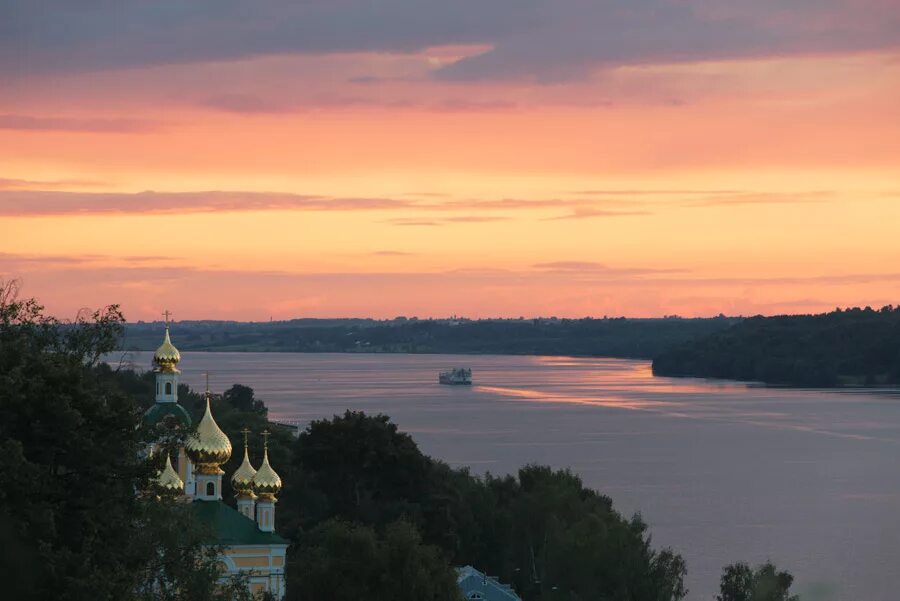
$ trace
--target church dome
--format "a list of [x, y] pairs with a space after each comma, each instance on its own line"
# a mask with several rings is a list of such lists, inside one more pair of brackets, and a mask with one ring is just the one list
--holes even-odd
[[232, 445], [225, 433], [219, 427], [212, 416], [209, 393], [206, 397], [207, 404], [205, 412], [196, 430], [187, 440], [185, 446], [185, 452], [201, 473], [219, 473], [219, 466], [228, 461], [232, 452]]
[[247, 448], [245, 444], [243, 461], [233, 475], [231, 480], [233, 489], [237, 492], [245, 494], [253, 492], [253, 485], [254, 477], [257, 472], [252, 466], [249, 460]]
[[176, 366], [180, 360], [180, 354], [177, 348], [171, 342], [169, 332], [168, 323], [166, 326], [164, 340], [160, 347], [154, 352], [153, 362], [159, 371], [164, 372], [177, 372]]
[[269, 462], [267, 448], [265, 449], [263, 461], [259, 469], [256, 473], [253, 479], [253, 487], [256, 493], [261, 496], [272, 498], [282, 489], [282, 482], [279, 476], [271, 466]]
[[153, 483], [156, 489], [160, 494], [167, 495], [178, 495], [184, 493], [184, 483], [173, 468], [170, 456], [167, 454], [165, 467], [159, 474]]

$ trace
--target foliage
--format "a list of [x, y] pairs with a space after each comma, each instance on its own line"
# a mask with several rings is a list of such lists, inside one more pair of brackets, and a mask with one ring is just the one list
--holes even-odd
[[724, 568], [720, 584], [720, 594], [716, 596], [717, 601], [799, 601], [799, 597], [790, 593], [790, 588], [793, 582], [793, 576], [785, 571], [779, 571], [770, 561], [753, 570], [746, 563], [735, 563]]
[[138, 459], [144, 443], [138, 428], [140, 410], [98, 363], [100, 357], [114, 349], [124, 320], [115, 305], [63, 324], [44, 315], [42, 307], [33, 300], [17, 300], [15, 284], [0, 284], [0, 483], [0, 573], [16, 575], [11, 586], [15, 598], [76, 600], [183, 599], [216, 601], [235, 598], [236, 586], [215, 588], [219, 570], [210, 550], [201, 545], [202, 534], [191, 526], [182, 506], [138, 495], [159, 466]]
[[220, 547], [206, 545], [208, 534], [193, 523], [189, 506], [177, 501], [155, 498], [145, 498], [141, 500], [142, 510], [135, 524], [141, 535], [132, 541], [133, 553], [140, 553], [145, 559], [134, 579], [134, 601], [262, 601], [261, 597], [250, 592], [248, 574], [237, 575], [221, 581], [222, 569], [219, 559], [222, 551]]
[[422, 544], [420, 536], [415, 527], [404, 521], [392, 522], [379, 533], [373, 528], [333, 520], [322, 523], [304, 536], [290, 565], [288, 600], [328, 599], [332, 601], [392, 601], [396, 599], [414, 599], [424, 601], [457, 601], [461, 598], [454, 571], [436, 547]]
[[892, 385], [900, 384], [900, 307], [887, 306], [879, 310], [855, 308], [819, 315], [756, 317], [741, 322], [727, 329], [665, 351], [654, 357], [653, 368], [656, 375], [710, 377], [763, 382], [773, 384], [812, 387]]
[[343, 417], [312, 422], [306, 430], [300, 434], [295, 456], [297, 464], [314, 482], [315, 487], [327, 501], [328, 506], [321, 518], [336, 517], [355, 522], [383, 525], [415, 510], [412, 505], [424, 499], [428, 492], [425, 484], [430, 462], [420, 451], [410, 436], [399, 432], [396, 426], [385, 416], [368, 417], [364, 413], [347, 411]]
[[237, 411], [245, 413], [254, 413], [266, 417], [267, 415], [267, 409], [264, 403], [260, 400], [255, 398], [253, 389], [249, 387], [238, 384], [234, 384], [232, 387], [223, 393], [223, 401], [233, 408]]
[[590, 599], [666, 601], [684, 598], [684, 560], [669, 550], [655, 551], [651, 547], [645, 524], [637, 517], [627, 520], [614, 511], [610, 499], [584, 487], [580, 479], [568, 471], [555, 471], [543, 466], [526, 466], [517, 476], [476, 478], [464, 470], [454, 470], [423, 455], [409, 436], [398, 431], [386, 416], [368, 416], [359, 412], [348, 412], [342, 416], [311, 423], [297, 442], [295, 472], [304, 474], [299, 484], [284, 491], [279, 504], [281, 513], [296, 516], [301, 528], [312, 529], [331, 518], [383, 529], [400, 517], [417, 526], [425, 542], [441, 548], [455, 565], [472, 564], [512, 584], [525, 600]]

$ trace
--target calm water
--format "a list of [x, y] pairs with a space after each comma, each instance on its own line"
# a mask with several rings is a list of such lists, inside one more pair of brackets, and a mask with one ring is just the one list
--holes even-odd
[[[627, 515], [639, 510], [650, 525], [655, 544], [675, 547], [688, 561], [690, 600], [712, 600], [722, 565], [739, 560], [761, 562], [769, 558], [793, 572], [804, 600], [895, 601], [900, 598], [900, 396], [890, 393], [799, 391], [750, 387], [738, 384], [652, 377], [648, 362], [550, 357], [238, 353], [187, 353], [181, 363], [184, 382], [202, 390], [203, 371], [210, 370], [213, 390], [220, 391], [237, 382], [253, 387], [276, 418], [306, 421], [343, 412], [347, 408], [386, 413], [415, 438], [425, 453], [478, 472], [508, 473], [529, 462], [572, 468], [591, 486], [612, 497], [618, 509]], [[476, 385], [471, 388], [436, 385], [437, 371], [452, 366], [472, 366]], [[149, 366], [149, 353], [134, 353], [133, 360], [138, 367]]]

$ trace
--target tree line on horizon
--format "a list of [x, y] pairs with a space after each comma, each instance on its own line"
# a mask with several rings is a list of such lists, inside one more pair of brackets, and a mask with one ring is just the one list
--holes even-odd
[[[217, 422], [233, 441], [240, 440], [239, 429], [273, 429], [269, 457], [285, 482], [276, 513], [278, 532], [292, 541], [287, 568], [288, 599], [346, 601], [410, 598], [438, 601], [460, 601], [453, 566], [471, 564], [512, 584], [525, 601], [677, 601], [685, 597], [683, 559], [671, 549], [653, 549], [646, 524], [637, 515], [627, 519], [615, 510], [610, 498], [586, 487], [576, 474], [543, 466], [524, 466], [516, 475], [479, 477], [427, 456], [386, 416], [352, 412], [311, 423], [297, 438], [268, 420], [267, 410], [251, 389], [237, 384], [212, 400]], [[45, 315], [35, 300], [17, 300], [8, 287], [0, 286], [0, 483], [0, 567], [5, 574], [16, 574], [5, 589], [15, 599], [218, 601], [251, 599], [244, 579], [220, 580], [216, 547], [210, 547], [183, 504], [142, 495], [160, 466], [139, 457], [149, 434], [138, 427], [143, 410], [153, 402], [153, 374], [114, 369], [100, 360], [119, 344], [124, 318], [115, 306], [82, 317], [66, 327]], [[753, 569], [741, 562], [724, 568], [718, 601], [790, 601], [791, 575], [768, 564]], [[179, 400], [198, 422], [203, 405], [201, 396], [183, 385]], [[226, 468], [230, 474], [242, 455], [236, 452]], [[260, 441], [251, 439], [252, 452], [258, 456]]]
[[[699, 377], [755, 381], [773, 385], [811, 387], [900, 385], [900, 307], [888, 306], [877, 310], [869, 307], [840, 309], [824, 314], [779, 316], [635, 319], [620, 318], [471, 320], [325, 320], [307, 319], [268, 323], [210, 322], [184, 322], [179, 324], [179, 342], [185, 350], [240, 351], [501, 354], [596, 356], [653, 360], [653, 373], [660, 376]], [[157, 324], [130, 324], [120, 348], [150, 350], [159, 341]]]
[[809, 387], [900, 386], [900, 308], [889, 305], [876, 310], [870, 307], [842, 309], [820, 315], [797, 315], [748, 318], [728, 328], [676, 345], [654, 357], [653, 373], [662, 376], [684, 376], [754, 381], [776, 385]]
[[[684, 319], [675, 317], [652, 319], [601, 318], [566, 319], [430, 320], [397, 319], [386, 321], [356, 319], [338, 320], [307, 319], [266, 323], [252, 322], [191, 321], [178, 323], [179, 346], [184, 350], [230, 351], [414, 353], [507, 354], [596, 356], [648, 359], [672, 346], [710, 334], [737, 323], [740, 319], [720, 316], [713, 318]], [[154, 350], [158, 344], [160, 324], [127, 324], [121, 348], [125, 350]]]

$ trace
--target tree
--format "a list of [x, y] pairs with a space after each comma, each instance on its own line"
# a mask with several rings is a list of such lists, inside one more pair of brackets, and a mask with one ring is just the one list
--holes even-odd
[[720, 593], [717, 597], [717, 601], [799, 601], [799, 596], [790, 594], [790, 588], [793, 582], [793, 576], [785, 571], [778, 571], [775, 565], [769, 561], [753, 570], [747, 563], [737, 563], [729, 565], [724, 568], [720, 583]]
[[158, 466], [138, 458], [145, 441], [138, 426], [141, 413], [133, 399], [118, 388], [108, 369], [99, 368], [100, 357], [115, 349], [124, 319], [116, 306], [80, 315], [68, 324], [44, 315], [42, 307], [33, 299], [18, 300], [16, 285], [0, 283], [0, 483], [0, 574], [17, 574], [12, 587], [16, 599], [119, 600], [156, 598], [210, 601], [235, 597], [239, 590], [229, 585], [216, 589], [219, 573], [214, 551], [202, 545], [203, 537], [190, 522], [183, 505], [163, 502], [135, 493], [146, 489]]
[[296, 449], [295, 460], [315, 488], [327, 499], [326, 513], [319, 518], [337, 517], [346, 520], [381, 526], [406, 514], [418, 514], [418, 506], [425, 498], [427, 490], [425, 485], [431, 461], [423, 455], [409, 435], [400, 432], [387, 416], [379, 415], [370, 417], [361, 412], [348, 411], [342, 416], [336, 416], [331, 420], [313, 421], [306, 430], [300, 434]]
[[900, 382], [900, 372], [897, 361], [900, 356], [900, 310], [891, 305], [879, 310], [852, 308], [819, 315], [798, 315], [749, 318], [730, 327], [662, 351], [654, 356], [653, 369], [655, 374], [669, 376], [698, 376], [761, 381], [775, 384], [810, 387], [859, 386], [894, 384]]
[[[438, 546], [454, 565], [470, 564], [510, 582], [525, 600], [580, 599], [601, 598], [618, 601], [676, 601], [685, 597], [683, 559], [669, 550], [655, 550], [651, 547], [646, 525], [637, 517], [627, 521], [613, 509], [611, 499], [585, 487], [579, 478], [568, 471], [556, 471], [544, 466], [526, 466], [516, 476], [475, 478], [467, 470], [457, 470], [423, 455], [409, 436], [399, 431], [386, 416], [367, 416], [356, 411], [328, 420], [311, 422], [296, 444], [295, 485], [290, 483], [280, 498], [281, 514], [298, 515], [302, 508], [303, 525], [311, 530], [326, 520], [335, 518], [380, 532], [398, 518], [417, 529], [426, 545]], [[356, 559], [341, 556], [343, 562], [369, 563], [362, 551]], [[304, 558], [296, 555], [291, 559], [292, 571]]]
[[[638, 515], [627, 521], [614, 510], [610, 499], [584, 487], [581, 479], [567, 470], [556, 471], [544, 466], [527, 466], [519, 471], [518, 479], [490, 480], [489, 486], [496, 487], [500, 516], [508, 515], [509, 525], [502, 551], [507, 563], [496, 568], [503, 578], [510, 580], [526, 599], [606, 599], [620, 601], [677, 601], [687, 594], [683, 582], [686, 570], [683, 560], [669, 550], [655, 551], [651, 547], [646, 525]], [[517, 566], [519, 570], [507, 571], [511, 566]]]
[[461, 597], [456, 581], [455, 571], [436, 547], [422, 544], [420, 537], [414, 526], [404, 521], [395, 522], [385, 527], [380, 533], [373, 528], [330, 520], [313, 529], [303, 540], [289, 569], [288, 601], [327, 599], [331, 601], [393, 601], [397, 599], [415, 599], [419, 601], [459, 601]]
[[249, 584], [249, 573], [222, 579], [223, 569], [220, 559], [223, 550], [220, 546], [207, 546], [208, 533], [194, 524], [189, 506], [176, 500], [144, 497], [142, 501], [142, 512], [135, 525], [139, 533], [132, 541], [132, 554], [144, 557], [144, 563], [134, 575], [133, 601], [262, 601], [267, 597], [251, 594]]
[[265, 417], [267, 416], [267, 409], [263, 401], [255, 398], [253, 389], [249, 387], [238, 384], [234, 384], [231, 388], [223, 393], [223, 400], [236, 410], [246, 413], [255, 413]]

